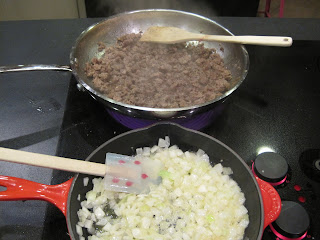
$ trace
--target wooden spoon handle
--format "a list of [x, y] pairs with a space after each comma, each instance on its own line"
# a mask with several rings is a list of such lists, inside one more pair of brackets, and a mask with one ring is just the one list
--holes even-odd
[[96, 163], [80, 160], [71, 159], [67, 158], [52, 156], [41, 154], [9, 149], [0, 147], [0, 160], [4, 161], [24, 164], [60, 170], [72, 172], [81, 173], [99, 176], [105, 176], [107, 168], [105, 164]]
[[276, 46], [287, 47], [292, 45], [292, 38], [290, 37], [276, 36], [235, 36], [205, 35], [200, 36], [199, 34], [198, 39], [198, 40], [209, 41], [217, 41], [234, 43], [249, 44], [259, 45], [268, 46]]

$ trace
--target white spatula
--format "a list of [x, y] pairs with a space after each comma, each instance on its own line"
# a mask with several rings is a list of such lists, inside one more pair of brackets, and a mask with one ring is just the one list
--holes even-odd
[[148, 159], [141, 156], [136, 158], [112, 153], [106, 153], [106, 164], [97, 163], [60, 157], [52, 156], [41, 154], [9, 149], [0, 147], [0, 160], [5, 161], [36, 166], [66, 171], [86, 174], [105, 177], [105, 186], [107, 190], [122, 192], [137, 193], [147, 192], [150, 184], [159, 184], [161, 180], [158, 175], [162, 168], [161, 162]]
[[228, 42], [233, 43], [248, 44], [270, 46], [274, 46], [287, 47], [292, 45], [292, 37], [274, 36], [236, 36], [214, 35], [209, 35], [189, 32], [185, 30], [179, 28], [173, 27], [168, 27], [152, 26], [145, 31], [139, 41], [150, 42], [167, 44], [171, 44], [189, 41], [207, 41]]

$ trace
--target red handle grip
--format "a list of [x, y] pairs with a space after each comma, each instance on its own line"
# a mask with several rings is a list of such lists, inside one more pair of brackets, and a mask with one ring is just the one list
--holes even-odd
[[270, 224], [277, 219], [280, 214], [281, 210], [281, 200], [279, 195], [275, 188], [270, 185], [270, 184], [264, 181], [257, 177], [255, 177], [257, 181], [262, 195], [264, 210], [264, 229]]
[[19, 178], [12, 177], [6, 176], [0, 176], [0, 186], [3, 186], [7, 188], [6, 190], [0, 192], [0, 201], [28, 200], [43, 200], [52, 203], [56, 206], [62, 211], [65, 216], [66, 212], [68, 195], [73, 179], [73, 178], [61, 184], [57, 185], [48, 185], [42, 184]]

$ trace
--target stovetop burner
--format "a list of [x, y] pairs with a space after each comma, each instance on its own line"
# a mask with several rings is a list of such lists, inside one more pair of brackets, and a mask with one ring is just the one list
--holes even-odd
[[[318, 168], [319, 151], [307, 149], [320, 149], [320, 126], [318, 120], [320, 116], [320, 80], [320, 72], [318, 66], [320, 47], [320, 42], [302, 42], [296, 41], [291, 48], [277, 48], [253, 46], [247, 47], [250, 58], [250, 70], [247, 78], [237, 91], [232, 94], [221, 114], [215, 117], [212, 122], [200, 130], [218, 139], [229, 146], [245, 160], [250, 168], [260, 148], [270, 148], [282, 156], [288, 164], [288, 173], [285, 183], [275, 187], [283, 201], [289, 201], [303, 207], [309, 216], [310, 224], [305, 239], [320, 239], [320, 207], [319, 203], [320, 195], [320, 188]], [[77, 91], [76, 82], [72, 77], [70, 84], [67, 103], [57, 154], [61, 156], [84, 159], [96, 148], [103, 143], [113, 137], [132, 128], [143, 126], [150, 123], [138, 123], [130, 119], [112, 113], [112, 117], [108, 114], [103, 106], [85, 93]], [[53, 207], [49, 206], [47, 213], [50, 217], [44, 230], [44, 239], [68, 239], [64, 217]], [[57, 171], [53, 176], [52, 184], [61, 183], [74, 175]], [[270, 227], [265, 230], [262, 240], [281, 239], [273, 233]]]

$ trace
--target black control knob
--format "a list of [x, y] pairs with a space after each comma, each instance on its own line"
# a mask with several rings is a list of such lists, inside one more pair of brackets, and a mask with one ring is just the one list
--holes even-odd
[[282, 239], [303, 239], [307, 234], [310, 222], [309, 216], [306, 210], [299, 204], [295, 202], [289, 201], [282, 201], [282, 207], [281, 212], [279, 216], [276, 221], [270, 224], [270, 228], [276, 236]]
[[253, 164], [253, 170], [256, 175], [261, 179], [272, 184], [274, 186], [282, 184], [286, 179], [289, 168], [287, 161], [281, 156], [277, 153], [271, 152], [266, 152], [259, 154], [256, 158]]

